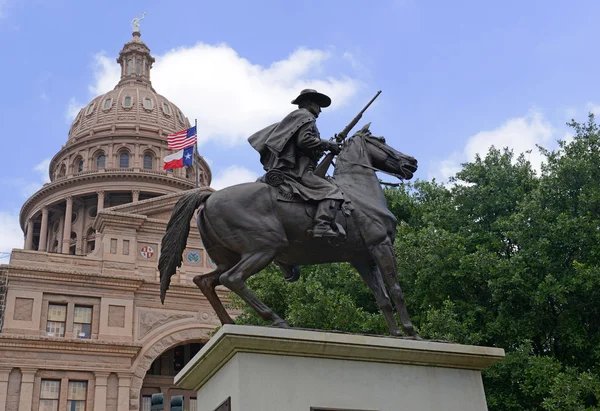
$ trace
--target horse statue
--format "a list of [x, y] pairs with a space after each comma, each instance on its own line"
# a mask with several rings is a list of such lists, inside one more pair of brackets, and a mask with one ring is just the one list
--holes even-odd
[[162, 303], [172, 277], [181, 265], [192, 218], [197, 209], [203, 205], [197, 216], [197, 223], [202, 240], [208, 254], [216, 265], [216, 271], [196, 276], [193, 280], [210, 302], [222, 324], [234, 324], [215, 291], [216, 286], [223, 285], [238, 295], [264, 319], [276, 326], [289, 327], [287, 323], [262, 302], [246, 285], [246, 280], [264, 269], [272, 262], [299, 270], [298, 266], [339, 262], [348, 262], [358, 271], [372, 292], [384, 316], [391, 335], [402, 336], [394, 316], [394, 306], [399, 316], [400, 326], [406, 335], [418, 338], [406, 308], [403, 293], [398, 281], [396, 260], [393, 247], [396, 231], [396, 217], [389, 211], [376, 171], [384, 172], [405, 180], [411, 179], [417, 168], [417, 160], [386, 145], [385, 138], [372, 135], [369, 129], [370, 123], [344, 142], [334, 168], [333, 179], [353, 206], [351, 213], [338, 213], [336, 220], [347, 232], [345, 241], [336, 243], [324, 238], [314, 238], [308, 233], [316, 207], [302, 201], [294, 202], [277, 201], [277, 188], [261, 182], [239, 184], [214, 192], [195, 190], [185, 194], [176, 204], [162, 241], [159, 263]]

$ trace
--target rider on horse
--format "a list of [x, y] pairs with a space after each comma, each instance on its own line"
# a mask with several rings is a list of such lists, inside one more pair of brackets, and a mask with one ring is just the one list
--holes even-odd
[[264, 178], [268, 184], [276, 186], [283, 184], [289, 187], [294, 197], [307, 201], [318, 202], [313, 228], [313, 237], [329, 237], [346, 236], [343, 228], [335, 222], [336, 213], [343, 203], [344, 199], [340, 189], [327, 179], [314, 174], [316, 166], [326, 149], [336, 154], [341, 151], [335, 142], [321, 139], [315, 122], [322, 109], [331, 105], [331, 98], [312, 89], [304, 89], [292, 103], [298, 105], [298, 109], [291, 112], [280, 122], [271, 125], [257, 132], [247, 140], [260, 154], [260, 160], [267, 173]]

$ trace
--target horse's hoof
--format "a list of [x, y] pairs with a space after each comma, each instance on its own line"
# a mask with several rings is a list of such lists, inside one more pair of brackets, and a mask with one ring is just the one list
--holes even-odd
[[279, 320], [275, 320], [273, 323], [274, 326], [282, 328], [291, 328], [291, 327], [287, 322], [282, 319], [277, 319]]

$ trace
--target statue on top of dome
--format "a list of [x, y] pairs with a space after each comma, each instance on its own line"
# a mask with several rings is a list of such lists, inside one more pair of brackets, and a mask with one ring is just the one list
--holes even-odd
[[136, 17], [132, 20], [131, 25], [132, 23], [132, 28], [134, 33], [138, 32], [139, 34], [140, 30], [140, 21], [144, 19], [146, 13], [145, 11], [140, 19], [136, 14]]

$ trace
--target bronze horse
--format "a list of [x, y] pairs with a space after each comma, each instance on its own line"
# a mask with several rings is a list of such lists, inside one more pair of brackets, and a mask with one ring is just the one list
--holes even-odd
[[385, 138], [371, 135], [368, 124], [344, 143], [335, 165], [333, 178], [354, 207], [349, 216], [338, 212], [337, 221], [347, 232], [346, 241], [334, 243], [322, 238], [314, 239], [309, 232], [315, 207], [302, 202], [277, 201], [276, 188], [261, 182], [248, 183], [232, 186], [213, 193], [196, 190], [185, 194], [176, 204], [162, 241], [159, 265], [161, 284], [161, 301], [163, 302], [172, 276], [181, 265], [193, 215], [200, 206], [205, 205], [198, 214], [197, 221], [201, 237], [207, 252], [217, 266], [215, 271], [195, 277], [193, 281], [205, 295], [223, 324], [234, 323], [216, 294], [215, 287], [222, 284], [238, 295], [263, 318], [277, 326], [290, 327], [287, 323], [256, 297], [246, 284], [246, 280], [275, 261], [281, 266], [298, 270], [296, 266], [349, 261], [361, 275], [375, 297], [388, 325], [391, 335], [401, 335], [393, 313], [394, 305], [399, 316], [401, 327], [407, 335], [417, 337], [405, 305], [403, 293], [398, 282], [396, 261], [393, 248], [397, 220], [389, 210], [376, 171], [380, 171], [408, 180], [417, 169], [417, 160], [386, 145]]

